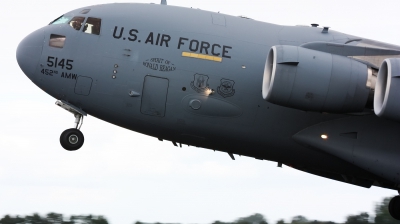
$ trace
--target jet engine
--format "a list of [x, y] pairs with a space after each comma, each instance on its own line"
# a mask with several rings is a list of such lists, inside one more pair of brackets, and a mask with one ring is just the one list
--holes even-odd
[[374, 111], [377, 116], [399, 121], [400, 121], [400, 63], [400, 59], [394, 58], [384, 60], [379, 70], [375, 91], [374, 98]]
[[264, 73], [262, 92], [264, 99], [272, 103], [283, 106], [293, 108], [310, 111], [338, 113], [360, 112], [365, 108], [371, 89], [368, 84], [372, 75], [372, 70], [366, 65], [347, 57], [327, 53], [295, 46], [278, 45], [271, 48], [266, 62]]

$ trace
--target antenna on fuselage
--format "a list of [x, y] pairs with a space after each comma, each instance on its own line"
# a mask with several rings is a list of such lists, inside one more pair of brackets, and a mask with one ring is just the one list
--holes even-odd
[[161, 3], [159, 4], [166, 5], [167, 5], [167, 0], [161, 0]]

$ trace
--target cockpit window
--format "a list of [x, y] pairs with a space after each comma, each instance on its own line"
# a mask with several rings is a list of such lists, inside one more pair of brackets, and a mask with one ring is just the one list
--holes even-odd
[[72, 17], [69, 17], [64, 15], [62, 16], [61, 16], [56, 19], [49, 24], [49, 25], [54, 24], [65, 24], [69, 22], [71, 18]]
[[83, 32], [90, 34], [92, 34], [99, 35], [100, 33], [101, 23], [101, 19], [97, 18], [89, 17], [88, 18], [84, 27]]
[[80, 12], [82, 14], [87, 14], [90, 10], [91, 9], [85, 9]]
[[64, 46], [65, 41], [66, 37], [62, 35], [52, 34], [51, 34], [49, 42], [49, 46], [57, 48], [63, 48]]
[[70, 19], [69, 25], [76, 30], [80, 30], [85, 19], [85, 17], [73, 17], [71, 21]]

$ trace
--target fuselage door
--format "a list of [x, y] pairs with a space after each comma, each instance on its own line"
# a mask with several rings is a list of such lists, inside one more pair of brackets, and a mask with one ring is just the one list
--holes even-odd
[[141, 107], [141, 113], [147, 115], [154, 116], [163, 117], [165, 116], [166, 106], [167, 95], [168, 91], [169, 81], [168, 79], [151, 76], [147, 75], [149, 76], [145, 76], [143, 87]]

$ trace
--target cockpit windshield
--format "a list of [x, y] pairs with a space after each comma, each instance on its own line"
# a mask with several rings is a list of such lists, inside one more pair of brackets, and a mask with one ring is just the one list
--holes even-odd
[[[76, 17], [62, 15], [58, 18], [49, 24], [49, 25], [54, 24], [68, 24], [74, 29], [80, 31], [82, 27], [83, 27], [82, 31], [89, 34], [100, 35], [101, 25], [101, 20], [100, 18], [88, 17], [86, 21], [86, 17], [80, 16], [74, 16]], [[82, 13], [86, 13], [90, 11], [90, 10], [83, 11], [86, 11]]]
[[61, 16], [56, 19], [49, 24], [49, 25], [56, 24], [64, 24], [68, 23], [71, 19], [72, 18], [64, 15], [62, 16]]
[[101, 19], [97, 18], [88, 17], [88, 18], [84, 27], [83, 32], [90, 34], [92, 34], [99, 35], [100, 33], [101, 23]]
[[84, 17], [77, 16], [73, 18], [71, 19], [73, 20], [69, 21], [69, 25], [76, 30], [80, 30], [82, 26], [85, 19], [85, 17]]

